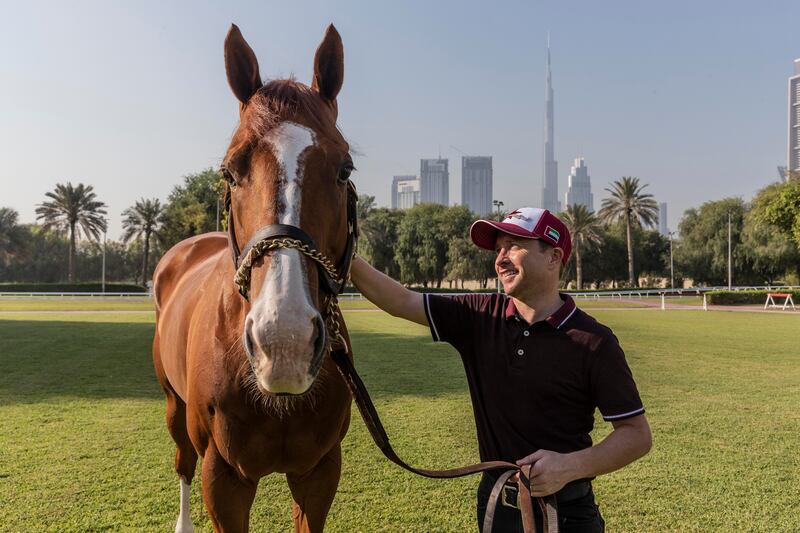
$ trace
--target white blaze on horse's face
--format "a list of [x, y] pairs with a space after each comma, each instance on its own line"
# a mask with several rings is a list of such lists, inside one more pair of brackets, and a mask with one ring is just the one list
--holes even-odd
[[[264, 283], [247, 316], [245, 323], [244, 339], [259, 388], [268, 393], [300, 394], [308, 390], [316, 376], [310, 374], [311, 363], [324, 347], [325, 333], [323, 320], [312, 302], [304, 258], [298, 250], [280, 247], [271, 255]], [[286, 122], [271, 131], [264, 140], [272, 149], [279, 166], [279, 188], [281, 211], [278, 217], [280, 223], [299, 227], [304, 167], [303, 162], [304, 152], [314, 144], [314, 134], [310, 129], [291, 122]]]

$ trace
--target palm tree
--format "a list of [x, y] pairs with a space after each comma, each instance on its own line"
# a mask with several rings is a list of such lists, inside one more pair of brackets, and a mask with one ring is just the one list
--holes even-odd
[[57, 184], [55, 190], [45, 195], [53, 200], [41, 204], [36, 208], [37, 220], [43, 219], [44, 223], [42, 227], [43, 232], [53, 228], [62, 231], [68, 231], [70, 240], [69, 251], [69, 281], [74, 283], [76, 279], [75, 268], [76, 241], [79, 230], [89, 239], [99, 240], [100, 233], [105, 232], [108, 227], [103, 216], [107, 213], [103, 202], [98, 201], [91, 185], [85, 186], [80, 182], [75, 188], [70, 182], [66, 184]]
[[163, 236], [160, 232], [164, 209], [158, 199], [142, 199], [122, 213], [123, 217], [122, 225], [125, 232], [121, 240], [126, 243], [132, 238], [144, 238], [142, 270], [142, 285], [146, 284], [147, 277], [150, 243], [151, 236], [155, 236], [159, 241], [163, 241]]
[[3, 207], [0, 210], [0, 263], [7, 261], [13, 258], [22, 252], [25, 246], [24, 229], [18, 223], [18, 212], [11, 208]]
[[601, 222], [594, 213], [589, 211], [584, 205], [578, 204], [573, 205], [568, 205], [566, 212], [560, 216], [569, 229], [571, 235], [576, 263], [577, 289], [581, 291], [583, 287], [581, 251], [582, 248], [587, 249], [599, 244], [602, 240], [599, 233], [601, 226]]
[[629, 283], [631, 287], [637, 286], [634, 276], [634, 268], [632, 234], [632, 224], [636, 224], [651, 227], [658, 223], [658, 206], [652, 195], [643, 193], [646, 184], [640, 186], [638, 178], [627, 176], [620, 180], [613, 182], [612, 187], [604, 189], [611, 194], [611, 198], [604, 199], [598, 215], [605, 222], [609, 223], [619, 220], [624, 220], [626, 225], [629, 279]]

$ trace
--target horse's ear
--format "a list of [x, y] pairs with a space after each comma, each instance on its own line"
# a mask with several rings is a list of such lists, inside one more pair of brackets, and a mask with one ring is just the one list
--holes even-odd
[[234, 94], [242, 104], [246, 104], [255, 92], [262, 86], [257, 59], [253, 51], [244, 38], [236, 25], [232, 24], [225, 40], [224, 48], [226, 73], [229, 84]]
[[328, 27], [323, 39], [316, 52], [314, 60], [314, 72], [312, 84], [312, 89], [316, 90], [323, 98], [334, 104], [343, 83], [344, 69], [344, 55], [341, 37], [332, 24]]

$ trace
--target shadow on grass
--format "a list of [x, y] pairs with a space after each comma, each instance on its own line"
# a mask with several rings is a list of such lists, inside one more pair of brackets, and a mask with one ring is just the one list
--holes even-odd
[[[152, 364], [151, 350], [154, 328], [153, 323], [127, 323], [0, 320], [0, 405], [46, 401], [59, 397], [98, 398], [163, 399], [163, 394], [156, 380]], [[466, 391], [466, 380], [457, 352], [448, 346], [431, 342], [427, 337], [383, 334], [353, 331], [352, 337], [356, 358], [356, 366], [373, 398], [378, 401], [404, 396], [433, 397]]]
[[31, 403], [48, 400], [56, 397], [149, 399], [163, 397], [152, 367], [151, 350], [154, 328], [152, 323], [124, 323], [0, 320], [0, 404]]

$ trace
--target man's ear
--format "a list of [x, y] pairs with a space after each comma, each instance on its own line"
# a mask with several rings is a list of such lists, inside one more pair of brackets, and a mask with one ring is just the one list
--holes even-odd
[[557, 265], [561, 265], [564, 257], [564, 252], [561, 248], [554, 247], [552, 256], [551, 254], [550, 263], [556, 263]]

